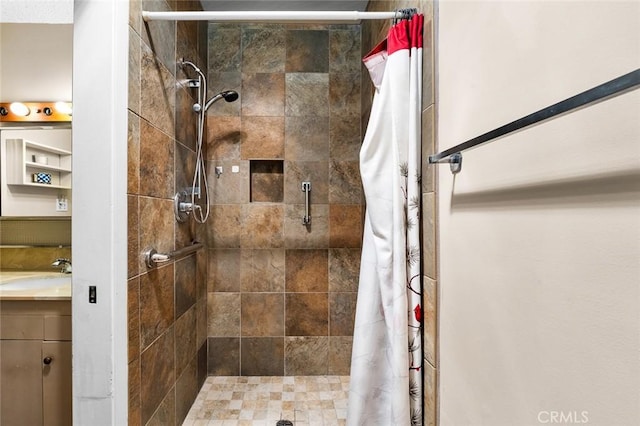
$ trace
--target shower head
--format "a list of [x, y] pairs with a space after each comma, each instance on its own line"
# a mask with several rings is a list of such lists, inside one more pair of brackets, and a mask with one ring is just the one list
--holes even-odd
[[224, 98], [226, 102], [233, 102], [237, 100], [239, 98], [239, 94], [237, 92], [233, 91], [224, 91], [226, 92], [222, 92], [221, 94]]
[[224, 91], [217, 94], [211, 98], [207, 101], [204, 107], [204, 111], [208, 110], [209, 107], [214, 103], [219, 100], [223, 98], [227, 102], [233, 102], [237, 100], [239, 96], [237, 92], [235, 91]]

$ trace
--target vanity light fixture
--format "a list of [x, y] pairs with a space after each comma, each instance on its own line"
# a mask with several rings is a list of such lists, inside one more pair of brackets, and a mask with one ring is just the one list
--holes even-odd
[[72, 102], [57, 101], [59, 102], [50, 101], [48, 102], [0, 102], [0, 121], [3, 122], [71, 122], [72, 110]]

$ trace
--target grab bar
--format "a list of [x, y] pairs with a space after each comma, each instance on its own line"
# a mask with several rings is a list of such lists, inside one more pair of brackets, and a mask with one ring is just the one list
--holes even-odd
[[302, 219], [303, 226], [304, 225], [310, 225], [311, 221], [310, 210], [310, 199], [311, 183], [309, 182], [302, 182], [302, 191], [305, 192], [305, 213]]
[[521, 118], [436, 154], [429, 156], [428, 163], [450, 163], [452, 174], [461, 171], [462, 161], [462, 152], [529, 126], [590, 104], [597, 101], [601, 101], [637, 88], [640, 84], [640, 68], [595, 87]]
[[169, 261], [173, 259], [178, 259], [186, 256], [199, 250], [203, 247], [203, 244], [198, 242], [193, 243], [193, 244], [171, 252], [166, 254], [164, 253], [158, 253], [153, 247], [145, 252], [144, 251], [145, 263], [148, 268], [152, 268], [156, 267], [158, 263], [164, 263]]

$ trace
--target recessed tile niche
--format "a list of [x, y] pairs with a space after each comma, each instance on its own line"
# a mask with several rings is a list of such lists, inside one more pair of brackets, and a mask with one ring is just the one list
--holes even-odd
[[279, 203], [283, 202], [284, 194], [284, 181], [283, 160], [250, 160], [250, 202], [266, 202]]

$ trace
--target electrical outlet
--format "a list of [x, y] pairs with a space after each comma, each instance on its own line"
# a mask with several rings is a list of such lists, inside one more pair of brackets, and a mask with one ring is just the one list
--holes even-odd
[[67, 199], [62, 197], [58, 197], [56, 201], [56, 211], [59, 212], [64, 212], [68, 211], [68, 203]]

